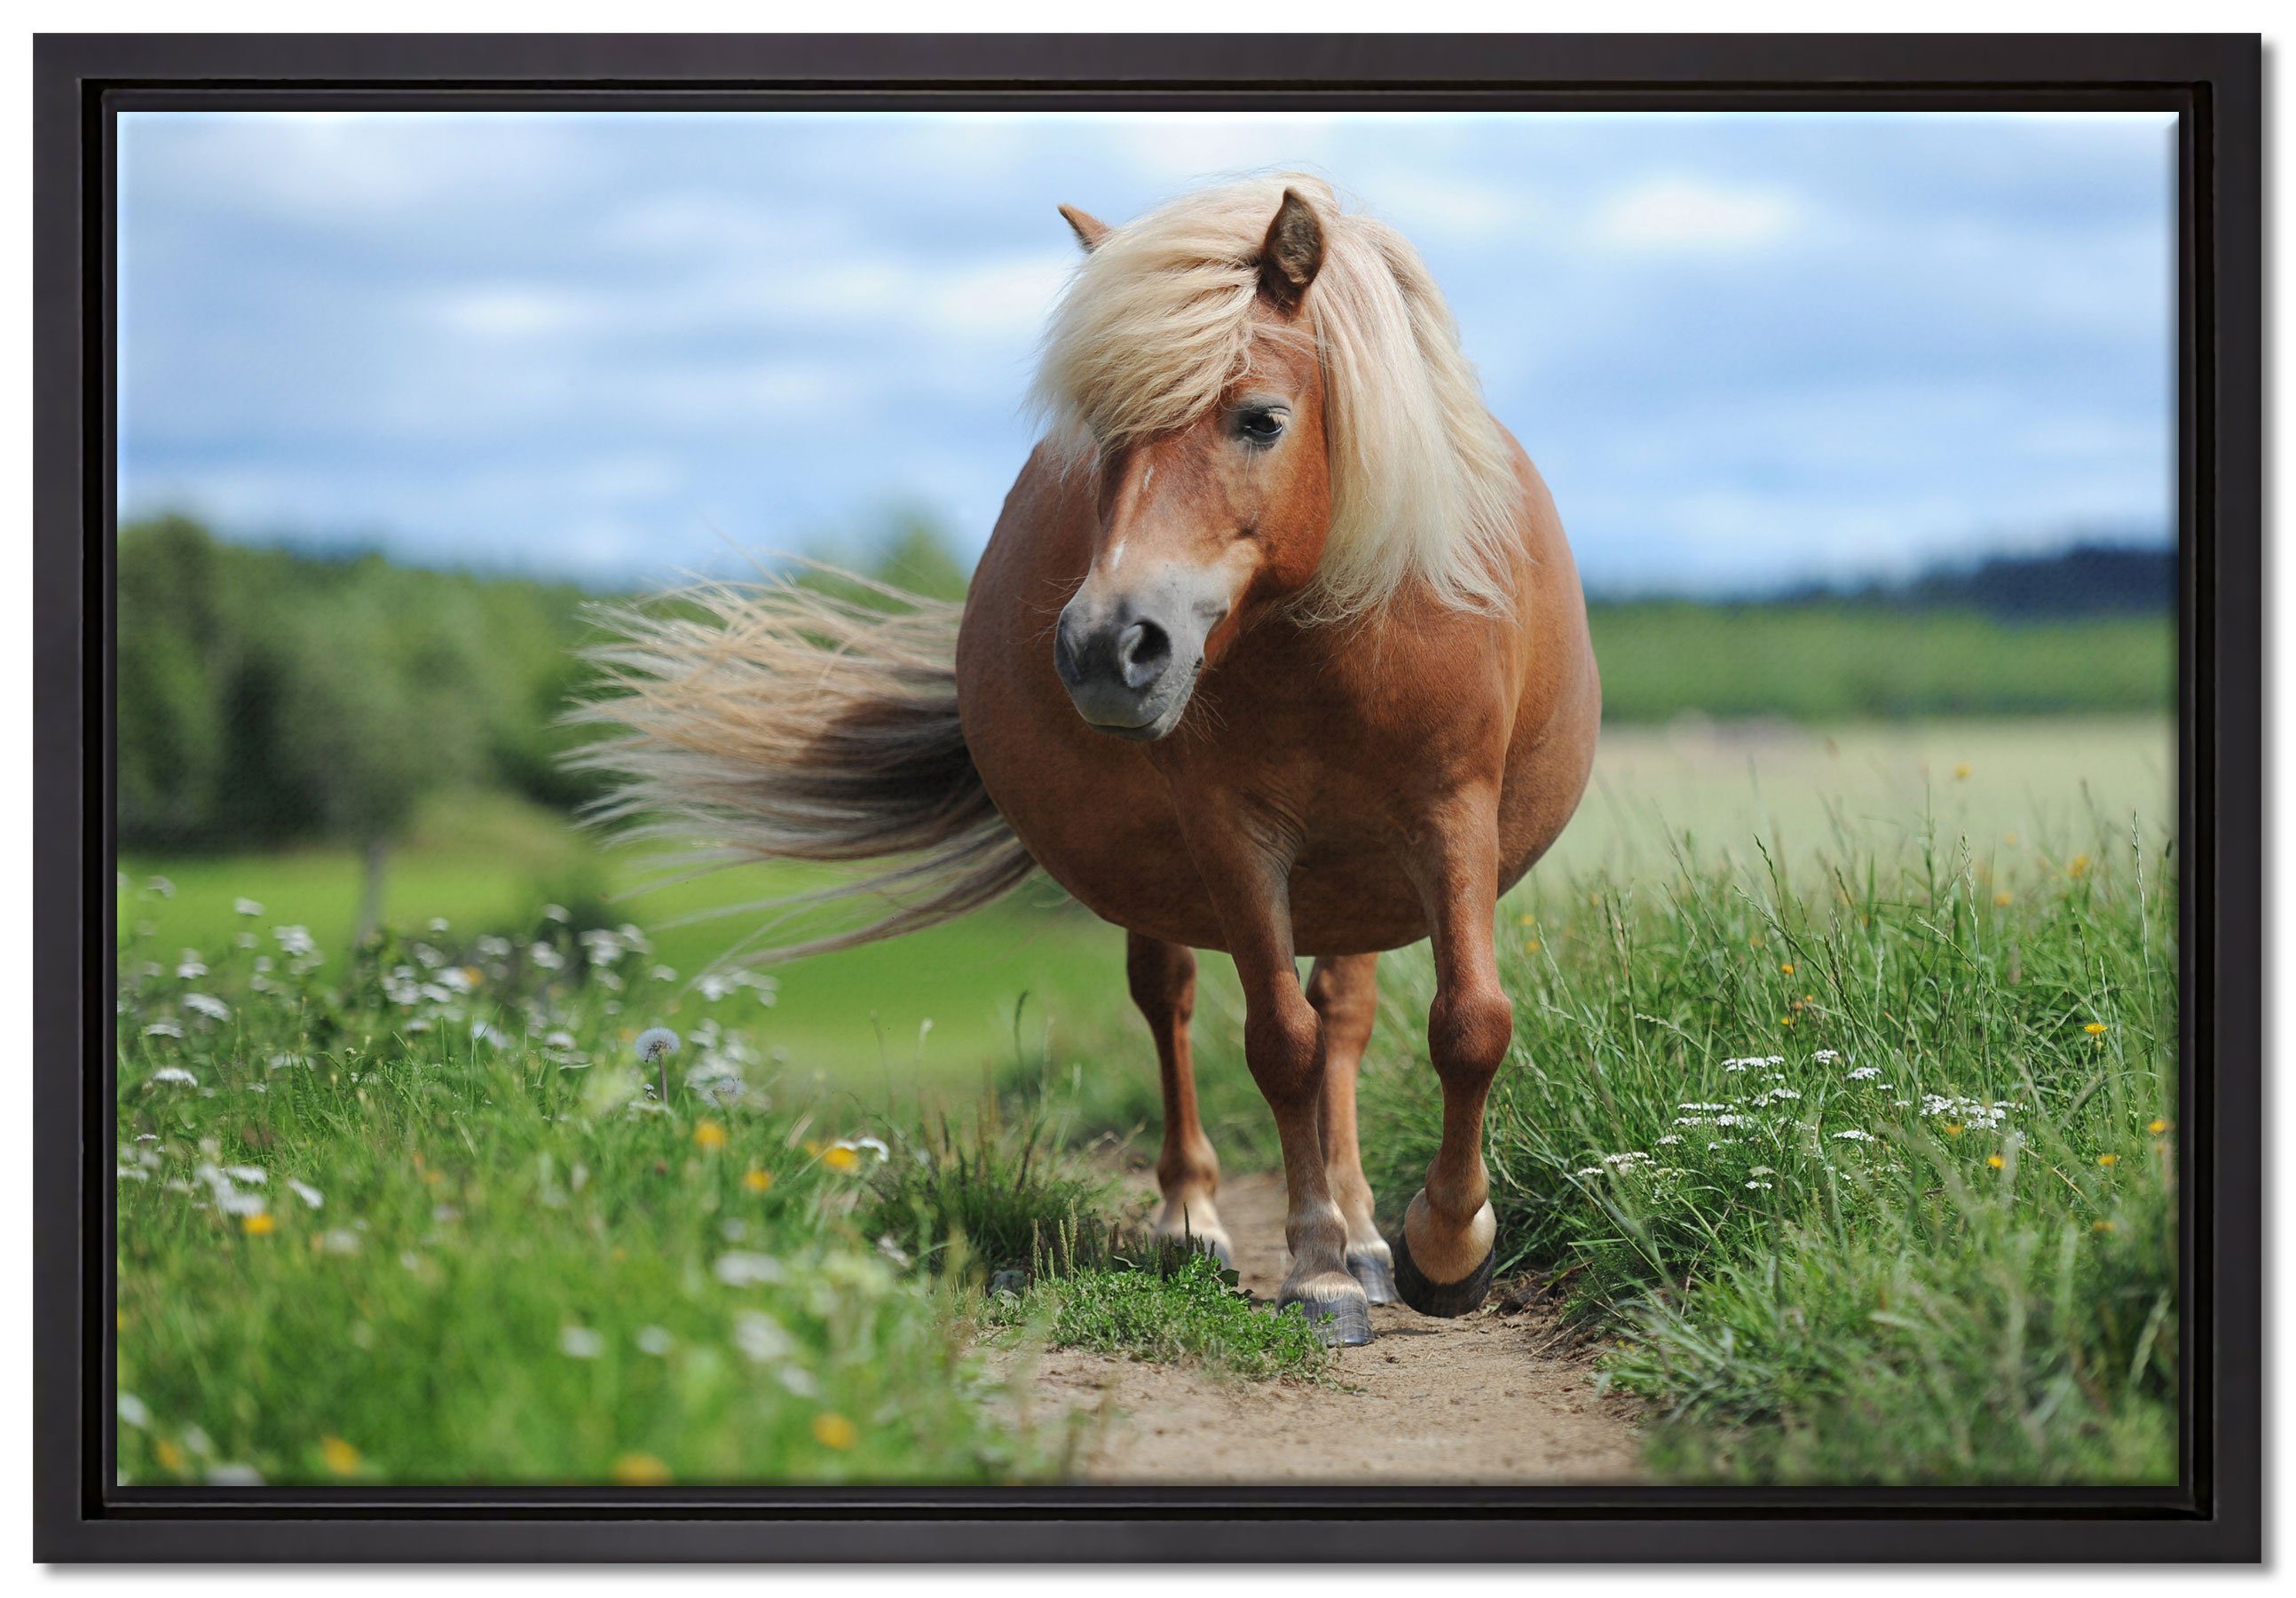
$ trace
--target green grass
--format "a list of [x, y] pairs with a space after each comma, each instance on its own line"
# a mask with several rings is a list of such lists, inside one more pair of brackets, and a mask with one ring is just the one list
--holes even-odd
[[[1003, 1480], [1058, 1470], [1062, 1441], [1016, 1430], [966, 1352], [981, 1273], [931, 1271], [953, 1235], [988, 1269], [1103, 1198], [1046, 1144], [1155, 1140], [1155, 1063], [1122, 983], [1120, 937], [1057, 902], [1017, 900], [942, 931], [797, 967], [714, 998], [693, 981], [742, 924], [673, 925], [677, 911], [758, 894], [725, 878], [615, 904], [651, 943], [616, 962], [621, 989], [582, 979], [575, 943], [540, 918], [545, 902], [586, 907], [638, 873], [529, 811], [465, 801], [433, 811], [393, 869], [390, 916], [435, 948], [390, 956], [433, 982], [414, 999], [343, 954], [357, 881], [348, 854], [133, 861], [122, 896], [120, 1372], [142, 1423], [121, 1428], [121, 1466], [134, 1481], [196, 1480], [231, 1465], [287, 1480], [895, 1479]], [[2176, 1297], [2174, 1122], [2174, 893], [2167, 722], [2155, 718], [1895, 727], [1611, 729], [1581, 817], [1501, 913], [1503, 974], [1517, 1002], [1519, 1045], [1493, 1096], [1489, 1151], [1509, 1264], [1550, 1273], [1611, 1380], [1649, 1396], [1652, 1463], [1684, 1479], [2158, 1481], [2173, 1468]], [[1091, 1347], [1212, 1361], [1220, 1337], [1268, 1333], [1143, 1271], [1119, 1284], [1093, 1264], [1029, 1287], [1020, 1320]], [[1406, 1201], [1431, 1150], [1437, 1100], [1423, 1044], [1429, 981], [1423, 951], [1382, 961], [1387, 998], [1364, 1083], [1365, 1155], [1383, 1202]], [[1273, 1162], [1265, 1113], [1240, 1057], [1241, 1005], [1226, 960], [1205, 957], [1196, 1032], [1206, 1120], [1231, 1171]], [[685, 1034], [680, 1067], [733, 1064], [749, 1091], [724, 1107], [680, 1087], [668, 1114], [642, 1110], [630, 1039], [654, 1024]], [[200, 1170], [258, 1168], [270, 1227], [250, 1234]], [[2010, 1105], [1998, 1127], [1922, 1111], [1926, 1093]], [[734, 1285], [717, 1267], [741, 1253], [778, 1261], [783, 1280]], [[299, 972], [271, 928], [308, 925], [325, 958]], [[912, 1163], [898, 1171], [833, 1143], [867, 1133]], [[539, 930], [566, 956], [554, 974], [522, 952]], [[948, 1101], [955, 1137], [913, 1107]], [[185, 1005], [193, 992], [228, 1006], [219, 1021]], [[1777, 1054], [1780, 1075], [1724, 1063]], [[1751, 1115], [1750, 1129], [1675, 1124]], [[176, 975], [185, 947], [210, 970]]]
[[[2136, 1482], [2173, 1479], [2176, 1429], [2174, 855], [2154, 829], [2098, 817], [2085, 833], [1974, 836], [1843, 824], [1831, 842], [1774, 863], [1684, 853], [1669, 873], [1548, 884], [1509, 905], [1501, 971], [1517, 1008], [1517, 1045], [1489, 1100], [1487, 1147], [1506, 1266], [1547, 1272], [1587, 1333], [1603, 1340], [1608, 1378], [1653, 1400], [1660, 1465], [1692, 1479], [1907, 1482]], [[1365, 1157], [1386, 1203], [1407, 1201], [1436, 1143], [1440, 1100], [1420, 1045], [1390, 1038], [1363, 1082]], [[1390, 995], [1407, 1015], [1423, 1014], [1431, 981], [1423, 957], [1387, 961]]]
[[258, 1478], [267, 1482], [981, 1481], [1030, 1478], [1055, 1469], [1058, 1441], [1016, 1429], [971, 1355], [951, 1289], [905, 1263], [867, 1224], [877, 1150], [857, 1137], [882, 1128], [856, 1108], [783, 1100], [749, 1033], [758, 1014], [751, 991], [682, 997], [685, 1040], [667, 1108], [645, 1091], [628, 1034], [659, 1017], [679, 984], [647, 975], [648, 953], [632, 949], [579, 981], [574, 941], [561, 937], [553, 970], [524, 951], [456, 953], [398, 943], [339, 979], [305, 965], [267, 932], [197, 967], [149, 966], [131, 948], [119, 1011], [119, 1355], [120, 1478], [143, 1485]]
[[1715, 718], [1775, 716], [1816, 725], [1886, 717], [2009, 717], [2128, 712], [2169, 703], [2175, 688], [2175, 623], [2169, 613], [2012, 622], [1977, 613], [1851, 605], [1707, 605], [1685, 600], [1597, 604], [1590, 607], [1590, 627], [1604, 679], [1605, 715], [1614, 722], [1658, 722], [1689, 710]]
[[[972, 1083], [983, 1066], [1068, 1045], [1069, 1034], [1093, 1034], [1124, 1001], [1122, 935], [1037, 884], [959, 924], [776, 968], [775, 1010], [766, 1029], [786, 1092], [883, 1091], [922, 1078]], [[709, 913], [769, 899], [818, 880], [804, 874], [749, 867], [645, 891], [665, 873], [649, 858], [603, 847], [552, 816], [495, 795], [457, 795], [428, 808], [414, 841], [394, 855], [386, 876], [385, 921], [414, 929], [443, 918], [455, 940], [537, 931], [545, 904], [567, 904], [608, 924], [635, 923], [645, 930], [657, 960], [691, 980], [755, 930], [759, 918]], [[242, 897], [263, 905], [259, 928], [289, 923], [309, 927], [338, 971], [356, 921], [360, 866], [350, 851], [317, 848], [258, 855], [130, 857], [122, 861], [121, 926], [171, 956], [179, 949], [218, 950], [249, 927], [232, 907]], [[671, 993], [656, 1018], [676, 1026], [682, 1000]], [[144, 890], [155, 875], [173, 885], [164, 900]]]
[[1039, 1101], [1008, 1123], [995, 1095], [988, 1095], [961, 1133], [946, 1112], [925, 1112], [913, 1130], [896, 1134], [891, 1157], [871, 1174], [873, 1200], [865, 1213], [866, 1227], [938, 1271], [957, 1266], [976, 1280], [988, 1280], [1000, 1271], [1028, 1271], [1034, 1266], [1052, 1238], [1088, 1229], [1097, 1233], [1101, 1216], [1112, 1207], [1113, 1176], [1085, 1167], [1068, 1153], [1054, 1115]]
[[1320, 1377], [1330, 1370], [1331, 1356], [1302, 1315], [1255, 1306], [1234, 1286], [1234, 1274], [1206, 1255], [1189, 1251], [1171, 1268], [1089, 1268], [1043, 1276], [1022, 1295], [1003, 1297], [1001, 1316], [1007, 1323], [1044, 1323], [1048, 1345], [1146, 1361], [1198, 1365], [1226, 1376], [1255, 1380]]

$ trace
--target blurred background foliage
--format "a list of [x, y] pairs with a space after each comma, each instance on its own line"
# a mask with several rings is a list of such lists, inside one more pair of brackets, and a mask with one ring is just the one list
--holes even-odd
[[[363, 847], [405, 833], [424, 793], [451, 788], [499, 792], [556, 812], [572, 812], [594, 789], [558, 759], [578, 736], [557, 720], [584, 688], [585, 602], [618, 597], [521, 577], [413, 568], [371, 552], [345, 557], [223, 541], [194, 520], [172, 515], [125, 526], [119, 544], [119, 820], [121, 846], [135, 852], [194, 852], [331, 841]], [[2172, 556], [2165, 551], [2079, 543], [2050, 556], [2010, 557], [1849, 592], [1814, 589], [1723, 601], [1596, 596], [1591, 612], [1610, 724], [1652, 724], [1686, 716], [1822, 722], [2162, 711], [2175, 686]], [[932, 520], [908, 515], [840, 558], [874, 579], [940, 598], [962, 597], [966, 569]]]

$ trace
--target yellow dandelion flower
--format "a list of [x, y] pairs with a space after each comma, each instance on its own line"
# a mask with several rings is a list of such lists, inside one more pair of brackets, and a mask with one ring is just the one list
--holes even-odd
[[840, 1451], [849, 1450], [858, 1441], [858, 1429], [853, 1422], [842, 1415], [832, 1412], [824, 1412], [814, 1418], [811, 1428], [815, 1439], [824, 1446]]
[[2084, 853], [2076, 855], [2068, 866], [2069, 875], [2076, 878], [2083, 877], [2087, 875], [2092, 863], [2089, 856]]
[[2106, 1153], [2099, 1157], [2097, 1162], [2099, 1166], [2108, 1167], [2117, 1165], [2117, 1155], [2111, 1153]]
[[803, 1151], [810, 1157], [820, 1157], [824, 1146], [817, 1140], [807, 1138], [802, 1144]]
[[821, 1163], [832, 1169], [842, 1173], [850, 1173], [859, 1167], [859, 1154], [855, 1149], [840, 1144], [832, 1146], [822, 1151], [820, 1157]]
[[1957, 762], [1954, 768], [1954, 776], [1956, 780], [1964, 780], [1972, 775], [1972, 767], [1967, 762]]
[[725, 1126], [717, 1121], [705, 1119], [696, 1124], [692, 1137], [697, 1147], [706, 1151], [712, 1151], [723, 1148], [728, 1140]]
[[612, 1467], [612, 1478], [618, 1484], [636, 1486], [660, 1486], [672, 1480], [672, 1472], [665, 1462], [649, 1454], [634, 1453], [619, 1456]]
[[2013, 902], [2013, 894], [2006, 890], [1997, 891], [1993, 898], [1994, 904], [1997, 907], [2005, 907]]
[[1792, 976], [1795, 971], [1795, 966], [1792, 961], [1782, 963], [1780, 969], [1783, 974]]
[[2004, 835], [2004, 843], [2010, 845], [2015, 845], [2018, 842], [2018, 834], [2013, 830]]
[[2085, 1025], [2083, 1029], [2088, 1035], [2096, 1036], [2105, 1034], [2109, 1029], [2107, 1024], [2093, 1021]]
[[1987, 1163], [1989, 1167], [1996, 1169], [2005, 1168], [2005, 1162], [2002, 1155], [1995, 1153], [1987, 1156]]
[[742, 1180], [744, 1187], [750, 1191], [761, 1194], [770, 1190], [774, 1182], [774, 1176], [762, 1169], [751, 1168], [745, 1173]]
[[330, 1435], [322, 1438], [321, 1446], [323, 1461], [329, 1470], [337, 1475], [349, 1475], [357, 1473], [364, 1464], [363, 1455], [356, 1446], [341, 1437]]
[[1519, 914], [1517, 919], [1520, 926], [1528, 927], [1535, 925], [1537, 918], [1533, 914], [1526, 912]]
[[1779, 1017], [1780, 1025], [1791, 1028], [1794, 1024], [1794, 1017], [1790, 1015]]
[[161, 1438], [153, 1443], [153, 1454], [156, 1461], [163, 1469], [171, 1472], [179, 1471], [184, 1465], [184, 1456], [181, 1449], [171, 1440]]
[[1541, 951], [1542, 942], [1537, 938], [1526, 939], [1523, 945], [1525, 952], [1534, 954]]
[[2169, 1122], [2162, 1118], [2156, 1118], [2148, 1124], [2147, 1131], [2156, 1136], [2166, 1133], [2169, 1129]]
[[275, 1221], [268, 1213], [259, 1213], [244, 1216], [242, 1221], [242, 1231], [250, 1236], [267, 1236], [275, 1230]]
[[461, 975], [467, 983], [474, 987], [483, 981], [483, 974], [480, 968], [474, 966], [466, 966], [461, 968]]
[[1761, 934], [1754, 934], [1750, 938], [1750, 946], [1758, 949], [1763, 947], [1765, 941]]
[[1946, 1123], [1941, 1129], [1948, 1136], [1957, 1136], [1962, 1135], [1965, 1129], [1964, 1124], [1956, 1123]]
[[2111, 1233], [2117, 1230], [2115, 1223], [2110, 1220], [2099, 1219], [2093, 1223], [2092, 1231], [2101, 1233]]

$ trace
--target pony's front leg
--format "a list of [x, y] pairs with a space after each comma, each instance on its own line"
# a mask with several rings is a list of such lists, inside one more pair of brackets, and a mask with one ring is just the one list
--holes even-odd
[[1431, 927], [1438, 989], [1429, 1017], [1429, 1053], [1442, 1086], [1444, 1110], [1440, 1141], [1423, 1189], [1408, 1206], [1395, 1258], [1398, 1289], [1405, 1302], [1423, 1314], [1456, 1317], [1480, 1308], [1492, 1282], [1496, 1227], [1482, 1151], [1483, 1112], [1488, 1091], [1513, 1038], [1513, 1004], [1498, 982], [1493, 934], [1497, 887], [1496, 795], [1459, 795], [1428, 820], [1414, 864]]
[[1191, 828], [1190, 845], [1215, 899], [1246, 1001], [1245, 1044], [1248, 1065], [1273, 1113], [1280, 1140], [1287, 1192], [1286, 1239], [1292, 1262], [1278, 1293], [1278, 1310], [1297, 1306], [1326, 1343], [1354, 1347], [1373, 1341], [1366, 1293], [1346, 1266], [1347, 1227], [1330, 1182], [1322, 1130], [1325, 1062], [1321, 1019], [1303, 992], [1297, 970], [1288, 897], [1288, 861], [1226, 829], [1208, 837]]
[[1153, 1226], [1154, 1238], [1206, 1248], [1225, 1266], [1234, 1264], [1233, 1247], [1213, 1205], [1220, 1177], [1219, 1164], [1201, 1124], [1193, 1080], [1190, 1030], [1196, 989], [1197, 960], [1193, 951], [1131, 932], [1128, 940], [1128, 974], [1132, 997], [1149, 1024], [1158, 1053], [1163, 1108], [1162, 1140], [1156, 1171], [1162, 1204]]
[[1365, 1289], [1371, 1305], [1391, 1304], [1397, 1297], [1390, 1249], [1376, 1224], [1374, 1195], [1362, 1167], [1355, 1091], [1361, 1060], [1372, 1035], [1377, 1007], [1376, 953], [1317, 959], [1308, 982], [1308, 995], [1322, 1019], [1325, 1064], [1322, 1130], [1328, 1181], [1343, 1215], [1347, 1235], [1345, 1253], [1347, 1269]]

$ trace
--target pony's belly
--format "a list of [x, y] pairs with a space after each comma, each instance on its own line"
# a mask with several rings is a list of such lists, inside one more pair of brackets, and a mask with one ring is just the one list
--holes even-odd
[[[1049, 692], [1028, 672], [988, 670], [965, 679], [962, 696], [967, 741], [989, 795], [1040, 867], [1100, 918], [1143, 935], [1198, 949], [1226, 951], [1228, 939], [1185, 837], [1171, 787], [1140, 748], [1086, 728], [1054, 680]], [[1359, 828], [1326, 817], [1291, 878], [1294, 939], [1301, 955], [1361, 953], [1399, 947], [1427, 935], [1417, 892], [1372, 820]]]

